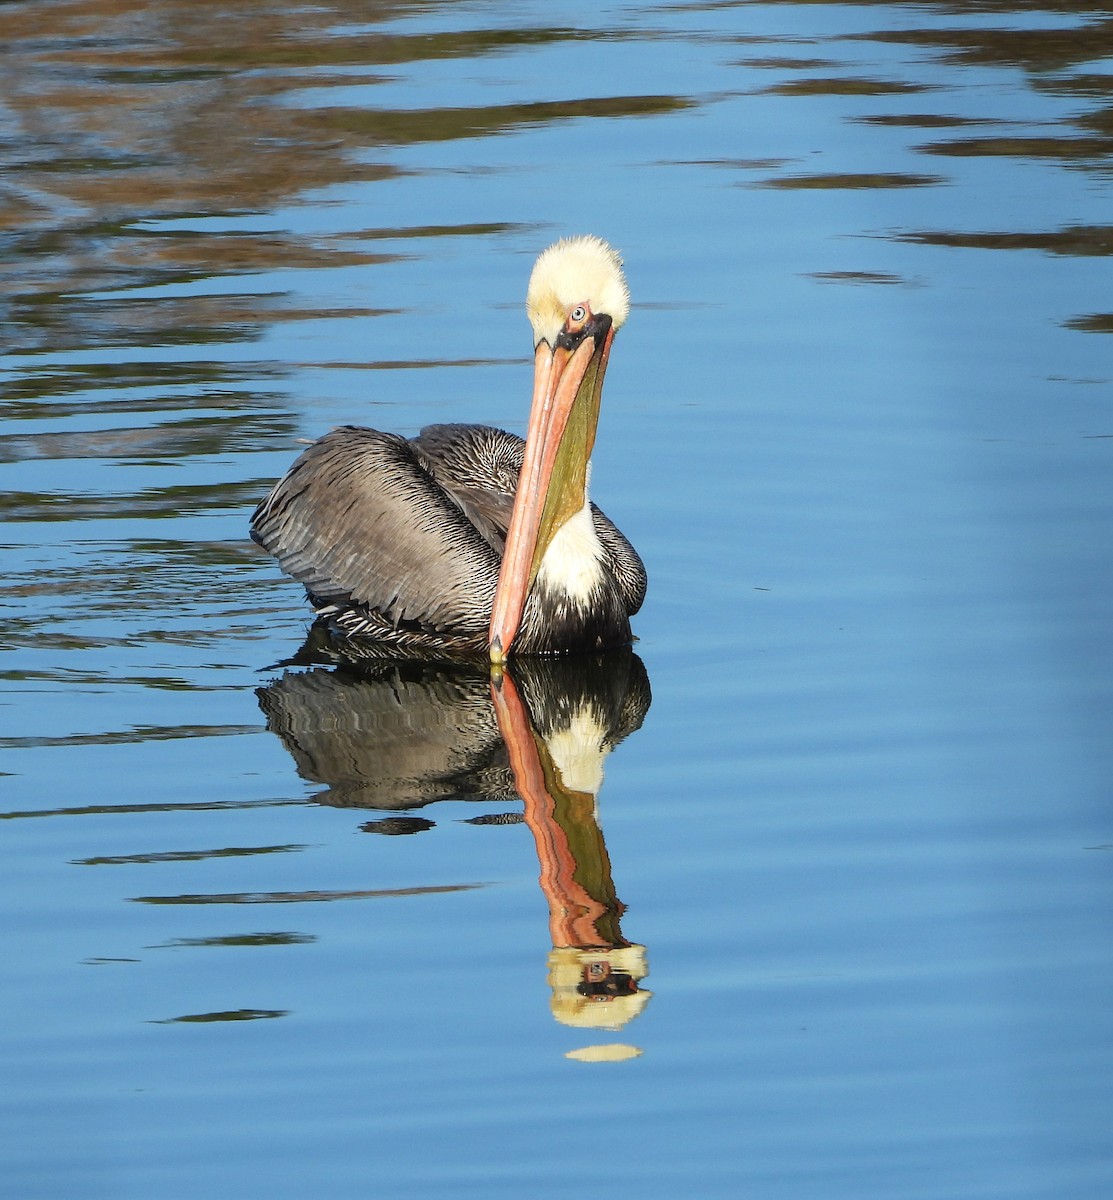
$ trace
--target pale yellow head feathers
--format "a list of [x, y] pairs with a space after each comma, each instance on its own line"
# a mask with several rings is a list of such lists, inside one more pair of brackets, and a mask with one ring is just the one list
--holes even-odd
[[622, 325], [629, 311], [629, 295], [619, 254], [600, 238], [589, 235], [563, 239], [544, 251], [537, 260], [530, 279], [527, 295], [527, 313], [533, 328], [535, 345], [544, 339], [553, 347], [571, 312], [579, 305], [586, 305], [593, 314], [610, 316], [615, 330]]

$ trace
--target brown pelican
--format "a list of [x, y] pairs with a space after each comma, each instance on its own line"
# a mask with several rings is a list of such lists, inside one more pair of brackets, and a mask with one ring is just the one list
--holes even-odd
[[561, 240], [539, 256], [530, 279], [526, 302], [535, 345], [533, 398], [526, 439], [486, 426], [456, 424], [427, 426], [414, 439], [351, 425], [335, 429], [307, 448], [257, 509], [252, 520], [252, 537], [276, 557], [283, 570], [303, 584], [317, 613], [336, 635], [428, 655], [487, 654], [499, 664], [510, 654], [546, 654], [607, 648], [630, 643], [629, 617], [640, 609], [647, 585], [643, 563], [627, 540], [587, 496], [603, 381], [613, 338], [629, 312], [628, 293], [618, 254], [600, 239], [588, 236]]

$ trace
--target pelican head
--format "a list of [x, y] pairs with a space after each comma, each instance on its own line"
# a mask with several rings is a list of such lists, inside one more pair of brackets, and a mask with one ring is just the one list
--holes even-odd
[[593, 448], [605, 371], [614, 334], [629, 314], [629, 294], [618, 253], [596, 236], [582, 236], [561, 240], [543, 252], [534, 266], [527, 294], [527, 314], [533, 328], [535, 351], [533, 396], [525, 450], [494, 603], [489, 636], [491, 661], [503, 663], [518, 631], [525, 603], [549, 544], [566, 522], [586, 507], [590, 456]]
[[572, 312], [582, 305], [588, 312], [608, 316], [616, 331], [624, 322], [629, 312], [629, 294], [619, 254], [601, 239], [589, 235], [562, 240], [545, 250], [537, 259], [530, 278], [526, 302], [527, 314], [533, 328], [535, 348], [543, 341], [555, 348]]

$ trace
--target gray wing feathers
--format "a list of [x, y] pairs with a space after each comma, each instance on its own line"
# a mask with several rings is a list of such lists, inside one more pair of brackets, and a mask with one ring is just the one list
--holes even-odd
[[502, 557], [524, 453], [524, 441], [515, 435], [493, 427], [461, 424], [444, 424], [425, 427], [411, 442], [423, 464], [488, 544]]
[[[306, 587], [318, 608], [354, 609], [381, 614], [389, 627], [416, 626], [428, 631], [480, 638], [486, 634], [524, 450], [523, 439], [496, 428], [471, 425], [426, 426], [414, 440], [353, 425], [335, 429], [308, 447], [254, 513], [251, 536], [277, 558], [283, 570]], [[593, 522], [629, 616], [639, 610], [646, 591], [646, 573], [639, 557], [615, 525], [593, 504]]]
[[257, 509], [252, 524], [255, 538], [276, 557], [284, 570], [305, 586], [319, 604], [354, 604], [383, 613], [392, 623], [415, 622], [428, 629], [483, 633], [489, 618], [501, 556], [478, 534], [460, 506], [453, 502], [419, 459], [412, 444], [399, 436], [357, 427], [341, 427], [310, 446]]

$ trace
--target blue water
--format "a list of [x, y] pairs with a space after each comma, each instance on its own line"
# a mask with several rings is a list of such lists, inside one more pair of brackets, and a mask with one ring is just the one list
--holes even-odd
[[[560, 1196], [577, 1186], [666, 1197], [1102, 1200], [1111, 1193], [1113, 902], [1110, 342], [1111, 12], [1091, 5], [840, 3], [605, 5], [583, 14], [524, 4], [153, 6], [122, 15], [101, 0], [2, 6], [0, 28], [12, 66], [0, 75], [4, 460], [4, 664], [0, 669], [2, 1179], [12, 1197]], [[636, 627], [653, 703], [607, 757], [598, 813], [625, 940], [645, 949], [644, 1004], [570, 1017], [549, 980], [550, 912], [528, 823], [472, 823], [523, 809], [501, 794], [409, 805], [346, 808], [268, 724], [255, 691], [278, 682], [308, 623], [300, 590], [245, 539], [250, 510], [310, 437], [352, 420], [410, 434], [432, 420], [475, 420], [524, 429], [531, 351], [521, 305], [532, 257], [561, 233], [601, 233], [624, 251], [635, 308], [614, 347], [594, 464], [593, 494], [640, 550], [652, 582]], [[399, 773], [360, 724], [344, 752]]]

